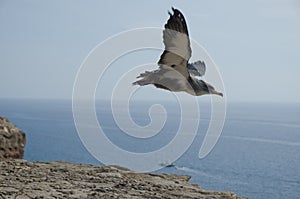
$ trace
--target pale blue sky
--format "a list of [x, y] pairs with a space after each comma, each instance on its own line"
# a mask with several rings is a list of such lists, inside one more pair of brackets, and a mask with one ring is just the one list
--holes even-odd
[[[215, 0], [207, 1], [147, 1], [62, 1], [58, 0], [48, 1], [22, 1], [0, 0], [0, 7], [0, 93], [0, 98], [58, 98], [71, 99], [73, 84], [80, 65], [91, 49], [107, 38], [122, 31], [134, 28], [151, 27], [163, 27], [168, 17], [167, 11], [173, 6], [180, 9], [184, 14], [189, 27], [190, 36], [202, 45], [208, 52], [218, 66], [224, 81], [228, 101], [263, 101], [300, 102], [300, 4], [298, 0], [264, 0], [242, 1], [238, 0], [220, 1]], [[152, 62], [157, 62], [161, 52], [157, 51]]]

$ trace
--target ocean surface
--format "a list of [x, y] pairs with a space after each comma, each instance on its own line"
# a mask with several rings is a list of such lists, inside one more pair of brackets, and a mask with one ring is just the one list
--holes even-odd
[[[230, 190], [235, 192], [239, 195], [251, 198], [271, 198], [276, 199], [300, 197], [300, 104], [268, 103], [227, 103], [227, 112], [225, 125], [221, 137], [210, 154], [203, 159], [198, 158], [199, 150], [209, 123], [210, 113], [210, 106], [206, 103], [201, 104], [201, 119], [197, 135], [191, 146], [175, 163], [176, 167], [167, 167], [155, 172], [160, 173], [171, 173], [188, 175], [192, 176], [190, 182], [199, 184], [202, 188], [221, 191]], [[92, 156], [83, 145], [76, 130], [73, 119], [71, 101], [55, 100], [0, 100], [0, 115], [5, 117], [26, 133], [27, 139], [25, 150], [25, 159], [31, 161], [65, 161], [98, 165], [103, 164]], [[113, 143], [126, 150], [134, 152], [144, 152], [156, 150], [162, 147], [172, 140], [178, 128], [180, 119], [180, 110], [177, 103], [157, 102], [165, 107], [168, 116], [162, 132], [148, 140], [143, 140], [124, 135], [114, 121], [109, 102], [105, 101], [97, 101], [96, 108], [99, 122], [107, 136]], [[130, 102], [130, 113], [133, 119], [137, 124], [146, 125], [150, 122], [148, 111], [153, 102]], [[190, 118], [192, 123], [194, 118]]]

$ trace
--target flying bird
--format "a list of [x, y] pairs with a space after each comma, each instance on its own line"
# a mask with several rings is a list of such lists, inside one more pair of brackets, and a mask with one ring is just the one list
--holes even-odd
[[158, 62], [159, 68], [153, 71], [146, 71], [138, 76], [139, 80], [133, 83], [133, 85], [138, 85], [142, 86], [152, 84], [156, 87], [174, 92], [183, 91], [195, 96], [200, 96], [206, 94], [214, 94], [222, 96], [224, 95], [220, 92], [216, 91], [213, 86], [198, 78], [204, 76], [206, 69], [204, 61], [197, 61], [192, 63], [188, 63], [192, 53], [190, 45], [190, 42], [187, 25], [183, 14], [177, 9], [172, 8], [173, 14], [169, 12], [169, 18], [163, 31], [163, 40], [165, 48]]

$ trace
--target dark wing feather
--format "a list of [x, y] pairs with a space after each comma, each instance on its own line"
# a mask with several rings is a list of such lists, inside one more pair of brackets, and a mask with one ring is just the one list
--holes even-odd
[[165, 50], [161, 56], [158, 64], [161, 66], [167, 66], [172, 67], [179, 72], [185, 77], [188, 78], [189, 74], [187, 68], [188, 61], [191, 56], [191, 52], [189, 36], [186, 22], [183, 15], [179, 10], [172, 8], [173, 12], [173, 16], [170, 12], [170, 17], [165, 25], [165, 29], [163, 32], [163, 41], [165, 46]]
[[200, 61], [201, 60], [191, 63], [188, 64], [188, 68], [189, 74], [193, 75], [194, 76], [200, 76], [200, 77], [204, 75], [206, 70], [206, 67], [204, 61]]

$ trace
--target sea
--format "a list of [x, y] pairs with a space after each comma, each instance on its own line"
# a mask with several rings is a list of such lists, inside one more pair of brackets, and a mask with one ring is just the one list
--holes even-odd
[[[231, 190], [241, 196], [258, 199], [267, 198], [279, 199], [286, 198], [300, 198], [300, 103], [293, 103], [237, 102], [227, 103], [226, 119], [222, 133], [217, 143], [211, 152], [203, 159], [198, 158], [199, 149], [202, 143], [210, 121], [210, 104], [200, 101], [201, 117], [197, 134], [189, 149], [178, 159], [174, 162], [175, 166], [163, 168], [153, 172], [160, 173], [167, 173], [187, 175], [191, 176], [190, 183], [199, 184], [203, 189], [223, 191]], [[104, 165], [90, 154], [81, 141], [75, 126], [72, 111], [72, 102], [68, 100], [40, 100], [0, 99], [0, 115], [6, 117], [19, 128], [26, 133], [27, 140], [24, 158], [29, 161], [62, 161], [98, 165]], [[130, 116], [138, 125], [146, 125], [152, 120], [149, 116], [149, 108], [154, 104], [161, 104], [167, 113], [167, 118], [165, 124], [160, 133], [146, 142], [144, 139], [138, 139], [124, 134], [115, 122], [109, 101], [100, 100], [95, 103], [96, 114], [105, 134], [113, 143], [126, 150], [138, 153], [156, 150], [170, 142], [176, 134], [181, 119], [179, 106], [174, 102], [162, 101], [156, 102], [150, 101], [130, 101]]]

